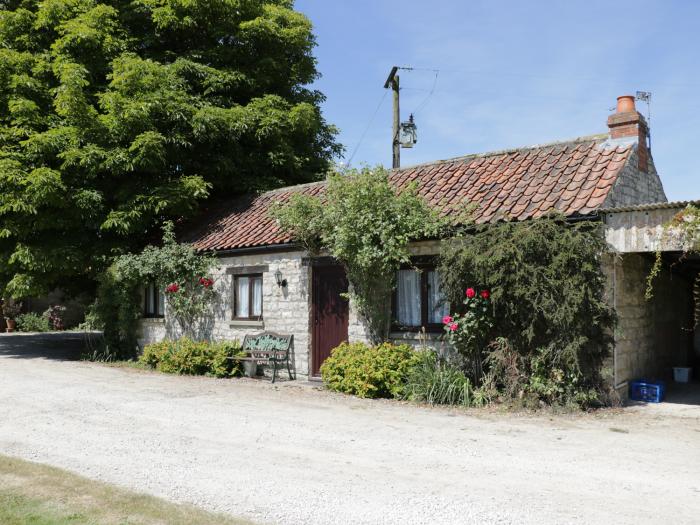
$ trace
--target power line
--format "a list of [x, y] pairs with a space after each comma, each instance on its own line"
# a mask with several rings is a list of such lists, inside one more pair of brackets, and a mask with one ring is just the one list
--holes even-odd
[[433, 95], [437, 84], [439, 74], [440, 70], [435, 70], [435, 75], [432, 86], [428, 94], [424, 100], [416, 108], [412, 113], [415, 115], [425, 107]]
[[346, 164], [346, 167], [349, 167], [353, 159], [364, 139], [373, 122], [381, 107], [385, 99], [388, 92], [387, 90], [384, 90], [383, 96], [381, 97], [380, 101], [370, 119], [359, 140]]

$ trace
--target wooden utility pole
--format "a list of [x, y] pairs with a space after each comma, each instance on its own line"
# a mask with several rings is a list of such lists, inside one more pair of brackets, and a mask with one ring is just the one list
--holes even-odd
[[394, 65], [384, 86], [386, 88], [392, 87], [393, 93], [393, 119], [392, 142], [392, 167], [395, 169], [400, 167], [400, 143], [399, 139], [400, 127], [400, 121], [399, 76], [396, 74], [399, 68]]

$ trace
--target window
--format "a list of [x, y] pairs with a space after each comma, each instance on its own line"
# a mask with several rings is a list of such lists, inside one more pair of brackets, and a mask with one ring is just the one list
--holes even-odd
[[149, 283], [145, 288], [144, 297], [145, 295], [144, 312], [144, 317], [155, 318], [164, 317], [165, 303], [165, 296], [162, 290], [158, 289], [155, 283]]
[[449, 313], [449, 304], [445, 301], [440, 288], [439, 276], [434, 267], [424, 266], [419, 268], [402, 269], [397, 272], [397, 285], [393, 302], [393, 317], [395, 328], [402, 329], [419, 329], [424, 326], [427, 330], [440, 331], [443, 317]]
[[253, 274], [249, 275], [234, 275], [234, 319], [249, 319], [258, 320], [262, 319], [262, 274]]

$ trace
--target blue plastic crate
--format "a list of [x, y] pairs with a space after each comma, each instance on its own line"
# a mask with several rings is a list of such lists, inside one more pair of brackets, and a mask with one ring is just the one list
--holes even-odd
[[638, 401], [658, 403], [662, 401], [665, 397], [666, 391], [666, 385], [664, 381], [640, 379], [631, 382], [629, 386], [629, 396], [631, 400]]

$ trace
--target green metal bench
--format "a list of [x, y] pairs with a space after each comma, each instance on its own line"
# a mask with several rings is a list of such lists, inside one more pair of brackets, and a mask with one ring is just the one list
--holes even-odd
[[242, 351], [248, 353], [249, 357], [231, 357], [240, 361], [250, 361], [260, 364], [264, 364], [271, 365], [273, 369], [272, 383], [276, 382], [277, 370], [286, 364], [290, 380], [294, 379], [291, 369], [290, 359], [290, 355], [293, 355], [293, 335], [283, 335], [271, 332], [265, 332], [255, 335], [246, 335], [243, 340]]

